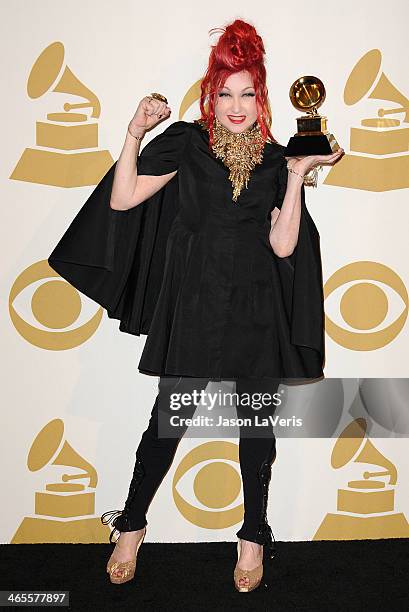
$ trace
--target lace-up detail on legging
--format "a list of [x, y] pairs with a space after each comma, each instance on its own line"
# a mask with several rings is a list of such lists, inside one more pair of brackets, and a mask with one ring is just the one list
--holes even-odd
[[[123, 510], [111, 510], [104, 513], [101, 517], [101, 521], [103, 524], [107, 524], [111, 523], [113, 527], [110, 534], [110, 542], [113, 543], [117, 541], [121, 532], [134, 531], [135, 529], [131, 524], [129, 516], [129, 512], [135, 495], [145, 474], [145, 470], [139, 454], [137, 453], [132, 479], [130, 485], [127, 499]], [[113, 540], [114, 535], [117, 537]]]
[[276, 553], [276, 548], [275, 539], [271, 528], [267, 520], [268, 491], [271, 478], [271, 467], [276, 455], [275, 443], [273, 449], [272, 456], [263, 462], [259, 471], [258, 476], [262, 484], [262, 509], [260, 522], [257, 534], [257, 537], [264, 540], [264, 544], [268, 551], [268, 555], [271, 560], [273, 559]]

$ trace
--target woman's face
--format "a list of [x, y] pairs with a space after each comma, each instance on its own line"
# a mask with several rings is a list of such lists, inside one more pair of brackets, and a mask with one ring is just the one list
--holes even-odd
[[217, 118], [223, 126], [232, 132], [237, 133], [244, 131], [252, 126], [257, 118], [256, 98], [251, 76], [247, 71], [242, 71], [230, 75], [226, 80], [223, 87], [216, 93], [215, 108], [215, 114]]

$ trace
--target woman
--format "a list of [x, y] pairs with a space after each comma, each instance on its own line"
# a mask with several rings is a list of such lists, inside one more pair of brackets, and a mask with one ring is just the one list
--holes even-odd
[[[273, 397], [281, 380], [321, 378], [324, 357], [322, 280], [318, 232], [306, 208], [303, 183], [305, 175], [319, 164], [332, 164], [344, 153], [342, 149], [331, 155], [286, 159], [270, 131], [271, 115], [269, 108], [263, 42], [254, 27], [238, 19], [226, 27], [210, 55], [208, 69], [202, 81], [201, 119], [193, 122], [176, 121], [147, 144], [139, 156], [140, 145], [145, 133], [172, 114], [165, 98], [158, 94], [142, 98], [130, 123], [120, 157], [94, 191], [48, 260], [51, 266], [76, 287], [108, 309], [108, 316], [121, 320], [120, 331], [148, 335], [138, 367], [140, 372], [160, 376], [158, 393], [147, 428], [138, 447], [134, 471], [124, 509], [105, 513], [101, 518], [120, 534], [107, 566], [111, 582], [122, 583], [134, 577], [137, 552], [146, 532], [146, 511], [173, 458], [177, 445], [186, 428], [181, 427], [173, 437], [159, 435], [159, 425], [169, 423], [170, 393], [205, 389], [209, 380], [234, 380], [238, 394], [265, 391]], [[251, 591], [259, 585], [263, 574], [263, 551], [274, 552], [271, 530], [266, 518], [268, 484], [275, 453], [275, 438], [271, 427], [256, 439], [254, 428], [241, 427], [239, 452], [244, 494], [244, 520], [238, 535], [238, 557], [233, 579], [238, 591]], [[252, 413], [238, 402], [239, 415]], [[194, 404], [184, 410], [184, 417], [194, 414]], [[258, 416], [273, 414], [271, 404]]]

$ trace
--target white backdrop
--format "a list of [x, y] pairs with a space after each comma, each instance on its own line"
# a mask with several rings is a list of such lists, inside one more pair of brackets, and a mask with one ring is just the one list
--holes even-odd
[[[101, 112], [97, 120], [98, 144], [91, 152], [105, 150], [115, 161], [121, 151], [128, 123], [141, 97], [155, 90], [165, 94], [172, 109], [172, 121], [198, 117], [197, 101], [181, 116], [179, 107], [187, 91], [205, 72], [211, 42], [207, 31], [239, 17], [254, 24], [264, 41], [267, 54], [268, 85], [273, 116], [272, 134], [284, 145], [295, 132], [297, 114], [288, 97], [289, 86], [299, 75], [314, 74], [324, 82], [328, 96], [321, 110], [342, 147], [351, 155], [350, 131], [364, 119], [376, 117], [379, 108], [408, 107], [409, 86], [406, 66], [408, 5], [402, 0], [396, 0], [393, 11], [376, 11], [371, 0], [322, 3], [315, 11], [308, 2], [243, 2], [169, 3], [159, 0], [153, 6], [125, 0], [115, 5], [107, 0], [4, 2], [0, 44], [4, 85], [2, 98], [3, 146], [1, 150], [2, 230], [1, 314], [3, 419], [1, 428], [3, 516], [0, 529], [1, 542], [64, 541], [106, 541], [109, 530], [100, 526], [98, 516], [108, 509], [121, 508], [126, 497], [139, 437], [146, 427], [157, 389], [158, 379], [138, 373], [137, 365], [145, 340], [118, 332], [118, 322], [104, 316], [95, 330], [70, 349], [49, 348], [50, 333], [61, 333], [50, 324], [60, 316], [53, 291], [54, 274], [46, 275], [45, 260], [94, 187], [76, 186], [72, 176], [65, 176], [69, 187], [57, 186], [23, 172], [11, 177], [27, 147], [56, 154], [58, 147], [38, 145], [35, 122], [45, 122], [49, 113], [63, 112], [63, 103], [82, 101], [75, 95], [52, 91], [66, 66], [100, 100]], [[408, 209], [408, 122], [403, 112], [387, 115], [401, 124], [389, 130], [389, 150], [379, 156], [367, 151], [358, 155], [366, 160], [389, 159], [388, 170], [365, 170], [366, 188], [353, 186], [361, 174], [346, 171], [330, 185], [329, 167], [320, 172], [318, 190], [307, 189], [307, 206], [320, 232], [326, 293], [335, 273], [351, 286], [355, 270], [363, 267], [371, 272], [362, 280], [372, 284], [372, 293], [365, 284], [344, 300], [344, 312], [330, 294], [326, 304], [326, 316], [352, 333], [326, 333], [326, 377], [407, 378], [409, 360], [406, 288], [409, 278], [407, 245]], [[326, 515], [337, 511], [337, 489], [346, 487], [351, 474], [330, 464], [335, 440], [279, 439], [269, 498], [269, 521], [278, 540], [312, 540]], [[226, 510], [206, 507], [206, 502], [189, 498], [191, 504], [215, 515], [208, 528], [201, 527], [200, 512], [183, 513], [176, 504], [172, 484], [175, 471], [186, 454], [207, 440], [183, 439], [170, 469], [149, 510], [147, 541], [200, 541], [233, 539], [240, 523], [218, 528], [219, 514]], [[377, 449], [398, 469], [392, 509], [346, 513], [356, 529], [329, 529], [329, 538], [408, 536], [409, 488], [406, 439], [384, 438], [372, 440]], [[27, 83], [37, 57], [54, 42], [62, 43], [65, 53], [58, 79], [36, 99], [28, 96]], [[374, 48], [380, 51], [381, 68], [372, 80], [364, 69], [369, 91], [354, 105], [345, 104], [344, 88], [356, 63]], [[85, 479], [79, 495], [57, 487], [45, 494], [47, 483], [60, 483], [64, 473], [76, 473], [86, 460], [96, 472], [99, 480], [92, 488]], [[81, 316], [66, 332], [87, 321], [99, 308], [81, 295]], [[376, 86], [385, 94], [383, 72], [395, 88], [381, 99], [367, 97]], [[72, 458], [78, 467], [52, 465], [64, 447], [63, 458]], [[358, 334], [373, 335], [375, 346], [367, 347]], [[241, 503], [241, 492], [232, 489], [231, 507]], [[162, 124], [145, 138], [144, 144], [167, 126]], [[389, 280], [401, 290], [393, 295], [386, 286]], [[392, 149], [403, 136], [407, 149]], [[47, 426], [43, 438], [35, 438]]]

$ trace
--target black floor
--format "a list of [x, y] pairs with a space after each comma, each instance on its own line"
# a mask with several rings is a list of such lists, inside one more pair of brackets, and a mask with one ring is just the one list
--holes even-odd
[[124, 611], [129, 610], [181, 611], [252, 610], [279, 612], [302, 611], [369, 611], [409, 611], [409, 539], [392, 539], [339, 542], [278, 542], [272, 577], [273, 583], [271, 591], [262, 586], [250, 593], [238, 593], [234, 587], [232, 575], [236, 559], [236, 544], [231, 542], [203, 544], [168, 544], [144, 543], [139, 551], [137, 571], [134, 580], [124, 585], [112, 585], [104, 567], [114, 546], [105, 544], [87, 545], [80, 544], [4, 545], [0, 546], [0, 590], [70, 590], [70, 610]]

